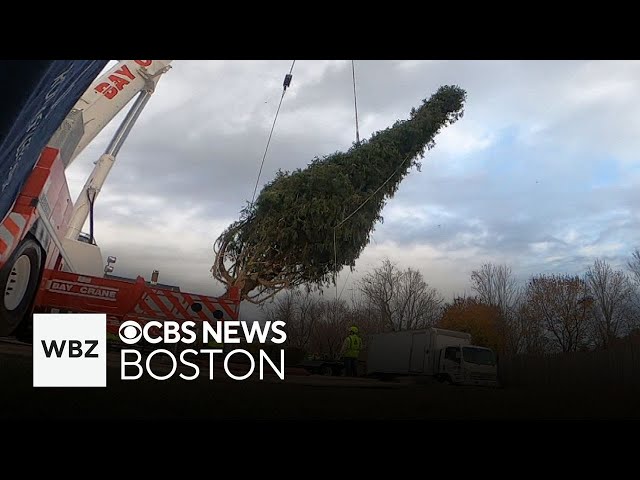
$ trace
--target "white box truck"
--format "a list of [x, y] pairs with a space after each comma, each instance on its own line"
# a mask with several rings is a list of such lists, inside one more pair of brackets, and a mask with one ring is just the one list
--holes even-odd
[[427, 375], [448, 383], [463, 385], [475, 385], [498, 386], [497, 375], [497, 362], [495, 353], [488, 348], [471, 345], [471, 334], [431, 327], [427, 329], [392, 332], [373, 335], [369, 338], [367, 353], [367, 374], [372, 375], [385, 374], [408, 375]]

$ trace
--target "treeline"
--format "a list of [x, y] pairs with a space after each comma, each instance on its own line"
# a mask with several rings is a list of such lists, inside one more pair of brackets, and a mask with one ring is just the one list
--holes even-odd
[[365, 274], [348, 293], [347, 298], [318, 295], [303, 289], [290, 290], [282, 293], [276, 300], [264, 307], [268, 319], [286, 321], [289, 346], [311, 354], [333, 358], [337, 356], [348, 325], [358, 325], [365, 335], [375, 333], [437, 326], [471, 333], [474, 343], [492, 348], [502, 355], [521, 354], [539, 354], [605, 349], [640, 334], [640, 250], [635, 249], [623, 270], [614, 269], [605, 259], [596, 259], [582, 275], [556, 274], [540, 274], [532, 276], [524, 283], [518, 282], [509, 265], [487, 263], [472, 271], [470, 277], [471, 295], [458, 296], [448, 303], [438, 290], [426, 283], [421, 272], [413, 268], [401, 269], [390, 260], [384, 260], [380, 266]]

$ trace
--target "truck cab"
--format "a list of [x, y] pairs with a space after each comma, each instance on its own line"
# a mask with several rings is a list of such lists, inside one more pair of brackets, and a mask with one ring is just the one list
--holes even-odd
[[439, 380], [449, 383], [461, 385], [474, 385], [497, 386], [497, 362], [495, 353], [488, 348], [471, 345], [457, 345], [455, 346], [448, 346], [440, 350], [439, 354], [438, 371], [437, 376]]

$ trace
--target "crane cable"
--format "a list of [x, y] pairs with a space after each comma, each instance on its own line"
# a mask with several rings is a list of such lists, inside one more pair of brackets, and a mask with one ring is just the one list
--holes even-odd
[[[289, 73], [285, 75], [283, 83], [283, 90], [270, 132], [261, 162], [252, 197], [251, 206], [254, 204], [260, 178], [275, 126], [286, 90], [291, 84], [293, 70], [296, 60], [293, 60]], [[336, 289], [336, 300], [338, 300], [338, 289], [336, 280], [337, 270], [337, 258], [336, 235], [336, 230], [350, 218], [365, 204], [390, 180], [388, 178], [379, 188], [346, 218], [339, 224], [335, 226], [333, 230], [334, 242], [334, 282]], [[355, 63], [353, 59], [351, 62], [352, 70], [352, 77], [354, 97], [355, 122], [356, 138], [356, 144], [360, 145], [357, 104], [356, 80], [355, 73]], [[347, 281], [340, 292], [340, 298], [341, 296]]]
[[[335, 226], [333, 230], [334, 256], [334, 282], [336, 293], [336, 301], [338, 301], [341, 297], [347, 282], [352, 271], [350, 270], [342, 289], [338, 296], [337, 275], [337, 257], [336, 234], [336, 229], [341, 226], [352, 216], [374, 195], [382, 188], [384, 184], [366, 200], [353, 212], [339, 224]], [[354, 60], [351, 61], [352, 71], [352, 76], [354, 100], [355, 120], [356, 144], [360, 145], [359, 129], [358, 120], [357, 99], [356, 86], [355, 67]]]
[[268, 139], [257, 177], [251, 202], [251, 206], [253, 206], [260, 178], [263, 168], [269, 146], [273, 133], [277, 119], [282, 103], [285, 94], [288, 86], [290, 86], [292, 78], [292, 72], [296, 61], [295, 59], [292, 63], [289, 73], [285, 75], [283, 83], [283, 90], [277, 110], [275, 116]]
[[359, 133], [358, 120], [357, 101], [356, 88], [355, 69], [354, 60], [351, 61], [352, 65], [352, 76], [353, 82], [354, 100], [355, 116], [356, 138], [356, 142], [359, 146], [360, 142]]

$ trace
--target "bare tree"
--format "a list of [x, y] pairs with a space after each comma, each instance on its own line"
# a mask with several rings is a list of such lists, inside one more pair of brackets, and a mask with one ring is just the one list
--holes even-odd
[[504, 265], [498, 265], [490, 263], [482, 264], [481, 269], [472, 271], [471, 276], [472, 288], [476, 291], [482, 302], [491, 305], [497, 306], [501, 311], [505, 315], [517, 305], [520, 291], [519, 286], [512, 273], [511, 267]]
[[338, 357], [349, 326], [350, 314], [348, 306], [344, 300], [322, 300], [320, 303], [320, 316], [318, 321], [315, 325], [310, 344], [311, 349], [316, 353], [321, 354], [329, 358], [334, 359]]
[[263, 304], [261, 307], [265, 313], [268, 321], [283, 321], [287, 326], [287, 342], [291, 342], [296, 343], [296, 341], [289, 332], [289, 328], [293, 329], [293, 325], [295, 316], [295, 296], [292, 290], [288, 290], [275, 297], [272, 302]]
[[546, 336], [543, 324], [541, 320], [526, 302], [522, 302], [519, 307], [516, 315], [511, 323], [510, 335], [508, 336], [510, 352], [515, 353], [521, 353], [531, 355], [541, 355], [550, 351], [548, 337]]
[[[477, 270], [472, 271], [471, 276], [472, 287], [483, 303], [497, 307], [501, 313], [501, 317], [498, 326], [502, 336], [506, 339], [507, 348], [515, 348], [519, 342], [517, 330], [519, 329], [518, 307], [522, 296], [522, 290], [512, 273], [511, 267], [504, 264], [498, 265], [491, 263], [485, 263]], [[509, 350], [509, 353], [514, 353], [518, 350]]]
[[632, 299], [630, 307], [631, 311], [631, 319], [629, 327], [632, 329], [640, 327], [640, 249], [636, 248], [633, 252], [631, 258], [627, 264], [630, 273], [631, 289], [632, 289], [631, 296]]
[[356, 290], [352, 291], [350, 306], [350, 315], [351, 313], [350, 323], [358, 326], [365, 335], [380, 333], [385, 331], [385, 326], [371, 302]]
[[422, 328], [436, 323], [440, 316], [443, 303], [443, 299], [436, 289], [428, 286], [420, 272], [411, 268], [401, 270], [389, 260], [385, 259], [381, 266], [366, 274], [359, 283], [360, 291], [364, 298], [375, 314], [386, 328], [395, 331]]
[[539, 275], [531, 278], [526, 288], [526, 303], [530, 319], [539, 319], [544, 329], [549, 335], [558, 350], [563, 352], [576, 351], [585, 345], [590, 328], [592, 301], [588, 294], [585, 280], [578, 276], [562, 275]]
[[636, 285], [640, 286], [640, 249], [635, 248], [632, 254], [631, 259], [626, 263], [631, 273], [631, 279]]
[[281, 293], [271, 305], [265, 307], [268, 320], [274, 321], [279, 320], [286, 322], [287, 341], [290, 346], [302, 349], [307, 349], [316, 324], [321, 315], [321, 311], [320, 300], [307, 290], [293, 289]]
[[587, 283], [590, 293], [594, 300], [595, 341], [603, 348], [607, 348], [617, 336], [621, 334], [626, 322], [629, 318], [629, 310], [632, 291], [632, 287], [628, 277], [622, 271], [614, 270], [605, 260], [597, 259], [587, 272]]
[[334, 359], [339, 355], [339, 351], [351, 325], [357, 325], [362, 330], [364, 343], [368, 334], [375, 333], [382, 331], [372, 311], [365, 302], [361, 301], [350, 306], [345, 300], [328, 299], [315, 295], [312, 291], [301, 288], [282, 291], [271, 303], [263, 306], [267, 319], [271, 321], [280, 320], [286, 322], [287, 342], [288, 346], [300, 349], [308, 353]]

